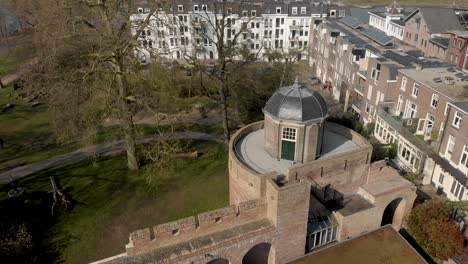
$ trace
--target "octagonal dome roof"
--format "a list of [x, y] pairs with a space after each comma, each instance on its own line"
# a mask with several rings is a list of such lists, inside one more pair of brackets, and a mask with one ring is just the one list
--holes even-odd
[[282, 87], [275, 92], [268, 101], [263, 111], [276, 119], [303, 123], [308, 122], [322, 122], [328, 115], [328, 109], [324, 99], [320, 94], [305, 87], [296, 80], [292, 86]]

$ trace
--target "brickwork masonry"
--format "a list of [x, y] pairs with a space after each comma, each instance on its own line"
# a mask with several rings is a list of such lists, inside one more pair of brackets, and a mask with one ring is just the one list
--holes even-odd
[[202, 213], [197, 215], [158, 225], [154, 227], [143, 229], [130, 233], [130, 242], [126, 246], [128, 255], [130, 256], [139, 254], [185, 241], [212, 233], [248, 223], [263, 218], [266, 214], [266, 203], [262, 200], [250, 200], [239, 204]]

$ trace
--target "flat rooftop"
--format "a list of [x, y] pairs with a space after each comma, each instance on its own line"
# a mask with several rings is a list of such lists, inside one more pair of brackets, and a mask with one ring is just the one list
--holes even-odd
[[[461, 71], [452, 67], [438, 67], [436, 68], [424, 68], [419, 70], [417, 69], [400, 69], [399, 71], [405, 75], [437, 91], [447, 96], [456, 101], [463, 101], [467, 99], [466, 92], [466, 88], [463, 88], [468, 86], [468, 74]], [[448, 78], [454, 83], [450, 84], [445, 83], [445, 81]]]
[[[292, 161], [280, 159], [279, 161], [269, 155], [264, 149], [264, 130], [260, 129], [252, 132], [240, 139], [235, 146], [237, 158], [250, 168], [259, 173], [268, 173], [276, 171], [280, 174], [286, 175], [287, 169], [296, 163]], [[335, 155], [359, 149], [359, 147], [356, 143], [342, 135], [325, 129], [321, 152], [319, 158], [329, 157]]]
[[375, 263], [400, 264], [421, 264], [428, 263], [390, 226], [389, 225], [358, 237], [351, 239], [345, 241], [312, 253], [289, 263], [293, 264], [320, 264], [341, 263], [352, 264]]

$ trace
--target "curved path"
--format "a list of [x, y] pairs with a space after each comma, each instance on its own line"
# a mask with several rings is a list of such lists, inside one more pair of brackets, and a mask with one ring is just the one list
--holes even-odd
[[[91, 147], [83, 148], [69, 153], [31, 164], [15, 168], [0, 174], [0, 183], [9, 183], [15, 180], [37, 172], [43, 170], [55, 167], [63, 164], [76, 162], [90, 157], [110, 155], [124, 151], [124, 140], [117, 141], [95, 145]], [[137, 144], [146, 143], [163, 139], [188, 139], [212, 141], [222, 143], [224, 143], [223, 136], [197, 132], [185, 131], [183, 132], [175, 132], [171, 134], [159, 134], [143, 136], [137, 138]]]

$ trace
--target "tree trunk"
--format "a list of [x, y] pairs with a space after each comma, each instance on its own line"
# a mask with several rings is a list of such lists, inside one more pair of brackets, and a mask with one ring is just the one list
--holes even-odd
[[120, 120], [121, 124], [124, 134], [125, 146], [127, 157], [127, 163], [128, 169], [133, 170], [139, 170], [139, 164], [136, 151], [136, 144], [132, 113], [130, 111], [126, 97], [128, 96], [128, 87], [124, 76], [123, 75], [123, 67], [121, 63], [117, 61], [112, 63], [116, 72], [116, 83], [118, 91], [119, 98], [118, 98], [120, 110]]
[[229, 143], [230, 138], [230, 134], [228, 120], [228, 112], [226, 99], [225, 88], [225, 82], [226, 82], [225, 78], [224, 73], [220, 73], [223, 74], [221, 81], [222, 79], [219, 90], [220, 101], [222, 108], [222, 117], [223, 129], [225, 141], [227, 143]]

